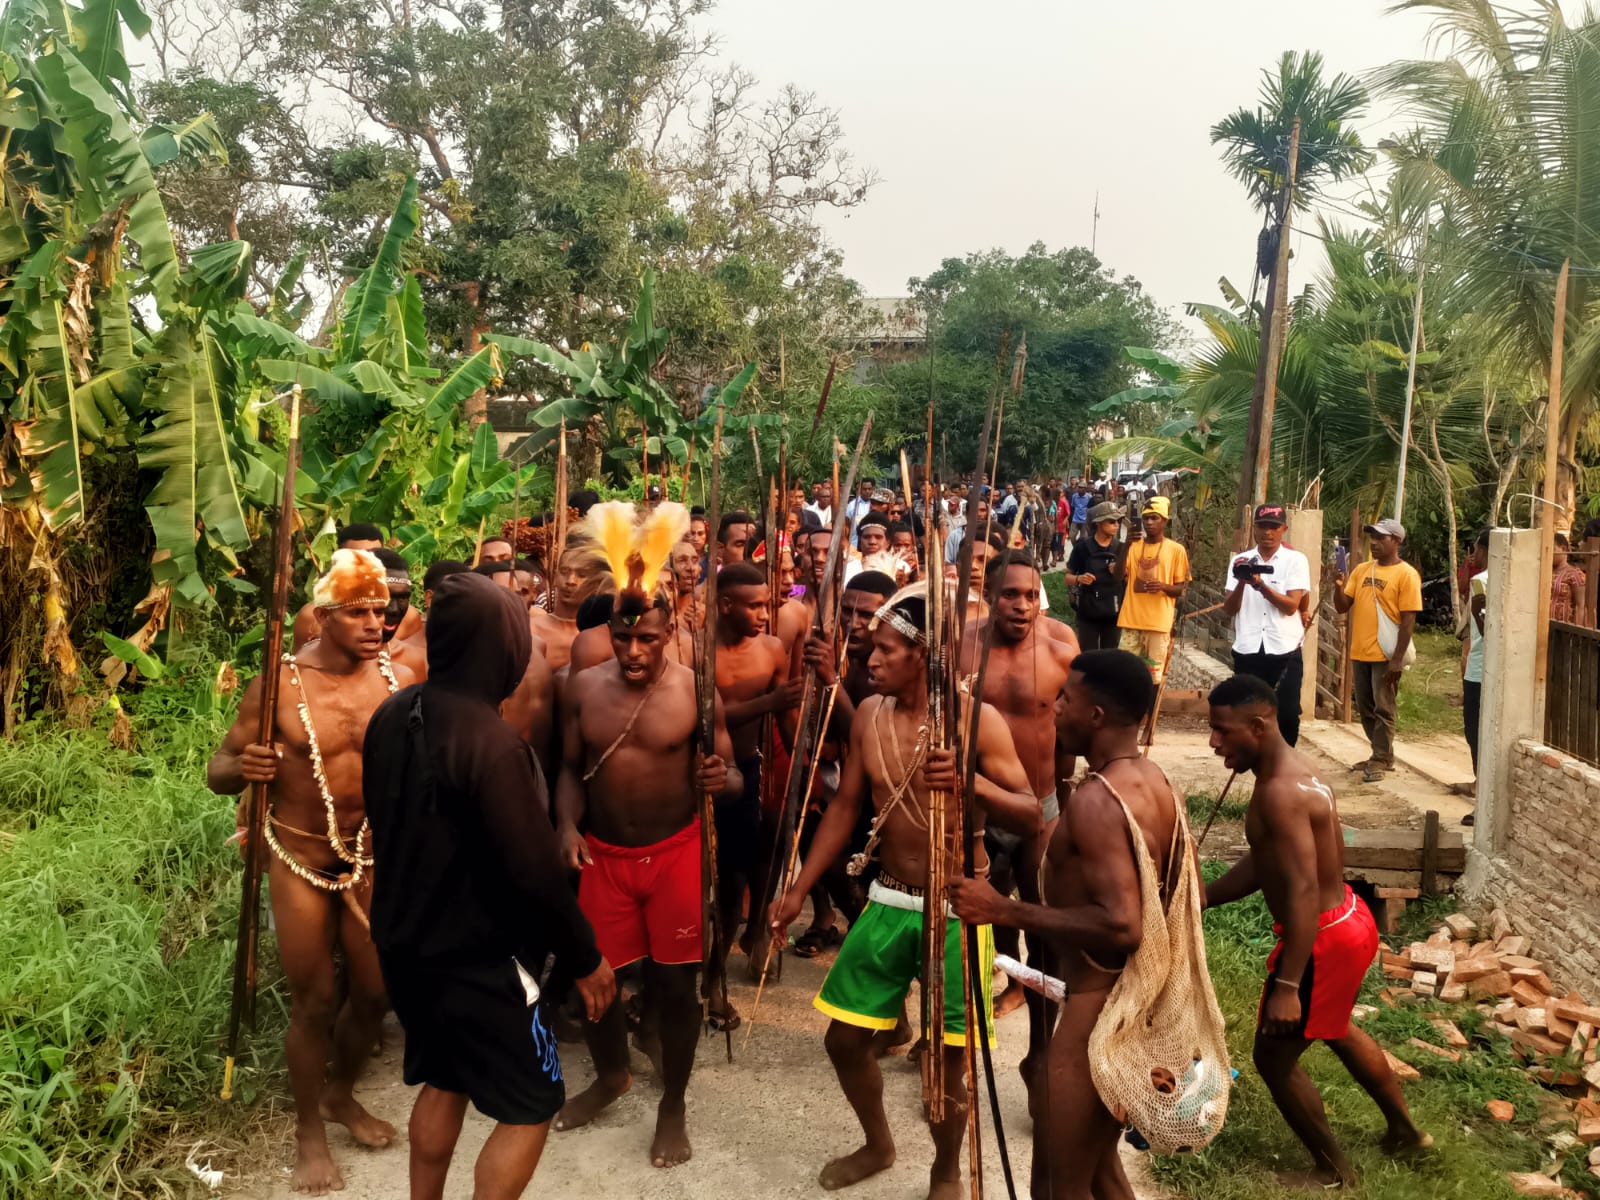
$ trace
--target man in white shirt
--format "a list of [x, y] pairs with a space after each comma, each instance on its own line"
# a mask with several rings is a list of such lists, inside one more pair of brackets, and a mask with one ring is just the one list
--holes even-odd
[[1309, 562], [1303, 553], [1281, 546], [1287, 519], [1282, 505], [1262, 504], [1254, 510], [1255, 549], [1233, 556], [1226, 582], [1225, 612], [1235, 618], [1233, 661], [1236, 672], [1259, 677], [1274, 688], [1278, 696], [1278, 723], [1283, 737], [1292, 747], [1298, 740], [1300, 715], [1300, 696], [1303, 672], [1301, 651], [1305, 630], [1299, 615], [1300, 603], [1311, 587]]
[[831, 529], [833, 525], [833, 510], [834, 498], [832, 493], [833, 487], [831, 481], [823, 481], [814, 486], [814, 501], [806, 506], [806, 510], [816, 515], [822, 527]]

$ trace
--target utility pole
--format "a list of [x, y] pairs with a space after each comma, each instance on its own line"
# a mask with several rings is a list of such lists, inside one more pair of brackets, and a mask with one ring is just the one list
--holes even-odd
[[1408, 371], [1394, 515], [1396, 521], [1403, 521], [1403, 512], [1412, 421], [1418, 351], [1422, 335], [1423, 287], [1426, 264], [1425, 259], [1429, 227], [1425, 222], [1418, 264], [1413, 320], [1413, 334], [1408, 361]]
[[1263, 323], [1263, 337], [1244, 460], [1242, 465], [1238, 499], [1240, 512], [1236, 535], [1241, 545], [1249, 540], [1252, 506], [1265, 502], [1271, 453], [1273, 415], [1276, 399], [1278, 369], [1286, 332], [1290, 239], [1301, 125], [1297, 115], [1292, 128], [1287, 163], [1286, 178], [1277, 230], [1277, 256], [1273, 273], [1269, 278], [1266, 300], [1267, 316]]

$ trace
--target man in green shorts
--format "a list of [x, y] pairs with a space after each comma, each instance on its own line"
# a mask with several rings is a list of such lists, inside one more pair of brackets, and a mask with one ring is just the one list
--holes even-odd
[[[951, 827], [957, 815], [960, 790], [953, 751], [927, 747], [926, 604], [921, 585], [901, 591], [880, 608], [874, 622], [868, 673], [874, 693], [857, 708], [839, 788], [822, 819], [798, 878], [772, 912], [771, 927], [780, 944], [799, 915], [806, 895], [845, 848], [869, 794], [876, 814], [865, 857], [876, 855], [882, 867], [860, 919], [854, 923], [814, 1005], [832, 1019], [824, 1042], [844, 1091], [864, 1128], [865, 1146], [824, 1166], [819, 1181], [829, 1191], [853, 1184], [892, 1165], [896, 1154], [882, 1102], [883, 1081], [874, 1050], [874, 1034], [894, 1027], [911, 984], [919, 976], [922, 917], [927, 871], [929, 797], [944, 792]], [[979, 720], [974, 844], [976, 873], [988, 871], [981, 838], [986, 819], [1027, 838], [1040, 833], [1044, 821], [1006, 722], [986, 703]], [[964, 1064], [966, 1031], [960, 963], [961, 926], [947, 911], [944, 1023], [946, 1095], [943, 1121], [931, 1127], [935, 1148], [929, 1195], [932, 1200], [953, 1200], [961, 1194], [960, 1155], [967, 1098]], [[991, 930], [980, 929], [983, 993], [977, 998], [992, 1033], [992, 1000], [988, 986], [993, 947]], [[953, 847], [946, 870], [951, 878], [962, 873], [960, 847]]]

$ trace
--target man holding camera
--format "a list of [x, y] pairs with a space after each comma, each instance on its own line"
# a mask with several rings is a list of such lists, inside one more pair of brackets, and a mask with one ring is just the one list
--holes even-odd
[[1262, 504], [1254, 512], [1255, 548], [1232, 557], [1223, 609], [1236, 620], [1232, 659], [1237, 673], [1258, 677], [1273, 688], [1277, 696], [1277, 724], [1286, 743], [1293, 747], [1298, 739], [1303, 668], [1302, 649], [1305, 627], [1299, 616], [1299, 606], [1311, 587], [1309, 562], [1304, 554], [1282, 545], [1287, 519], [1282, 505]]

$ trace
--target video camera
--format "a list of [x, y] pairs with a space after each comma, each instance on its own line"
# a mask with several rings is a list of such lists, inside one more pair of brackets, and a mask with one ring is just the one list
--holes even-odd
[[1274, 568], [1272, 564], [1267, 563], [1244, 561], [1235, 561], [1232, 569], [1234, 578], [1242, 582], [1248, 582], [1257, 576], [1274, 574]]

